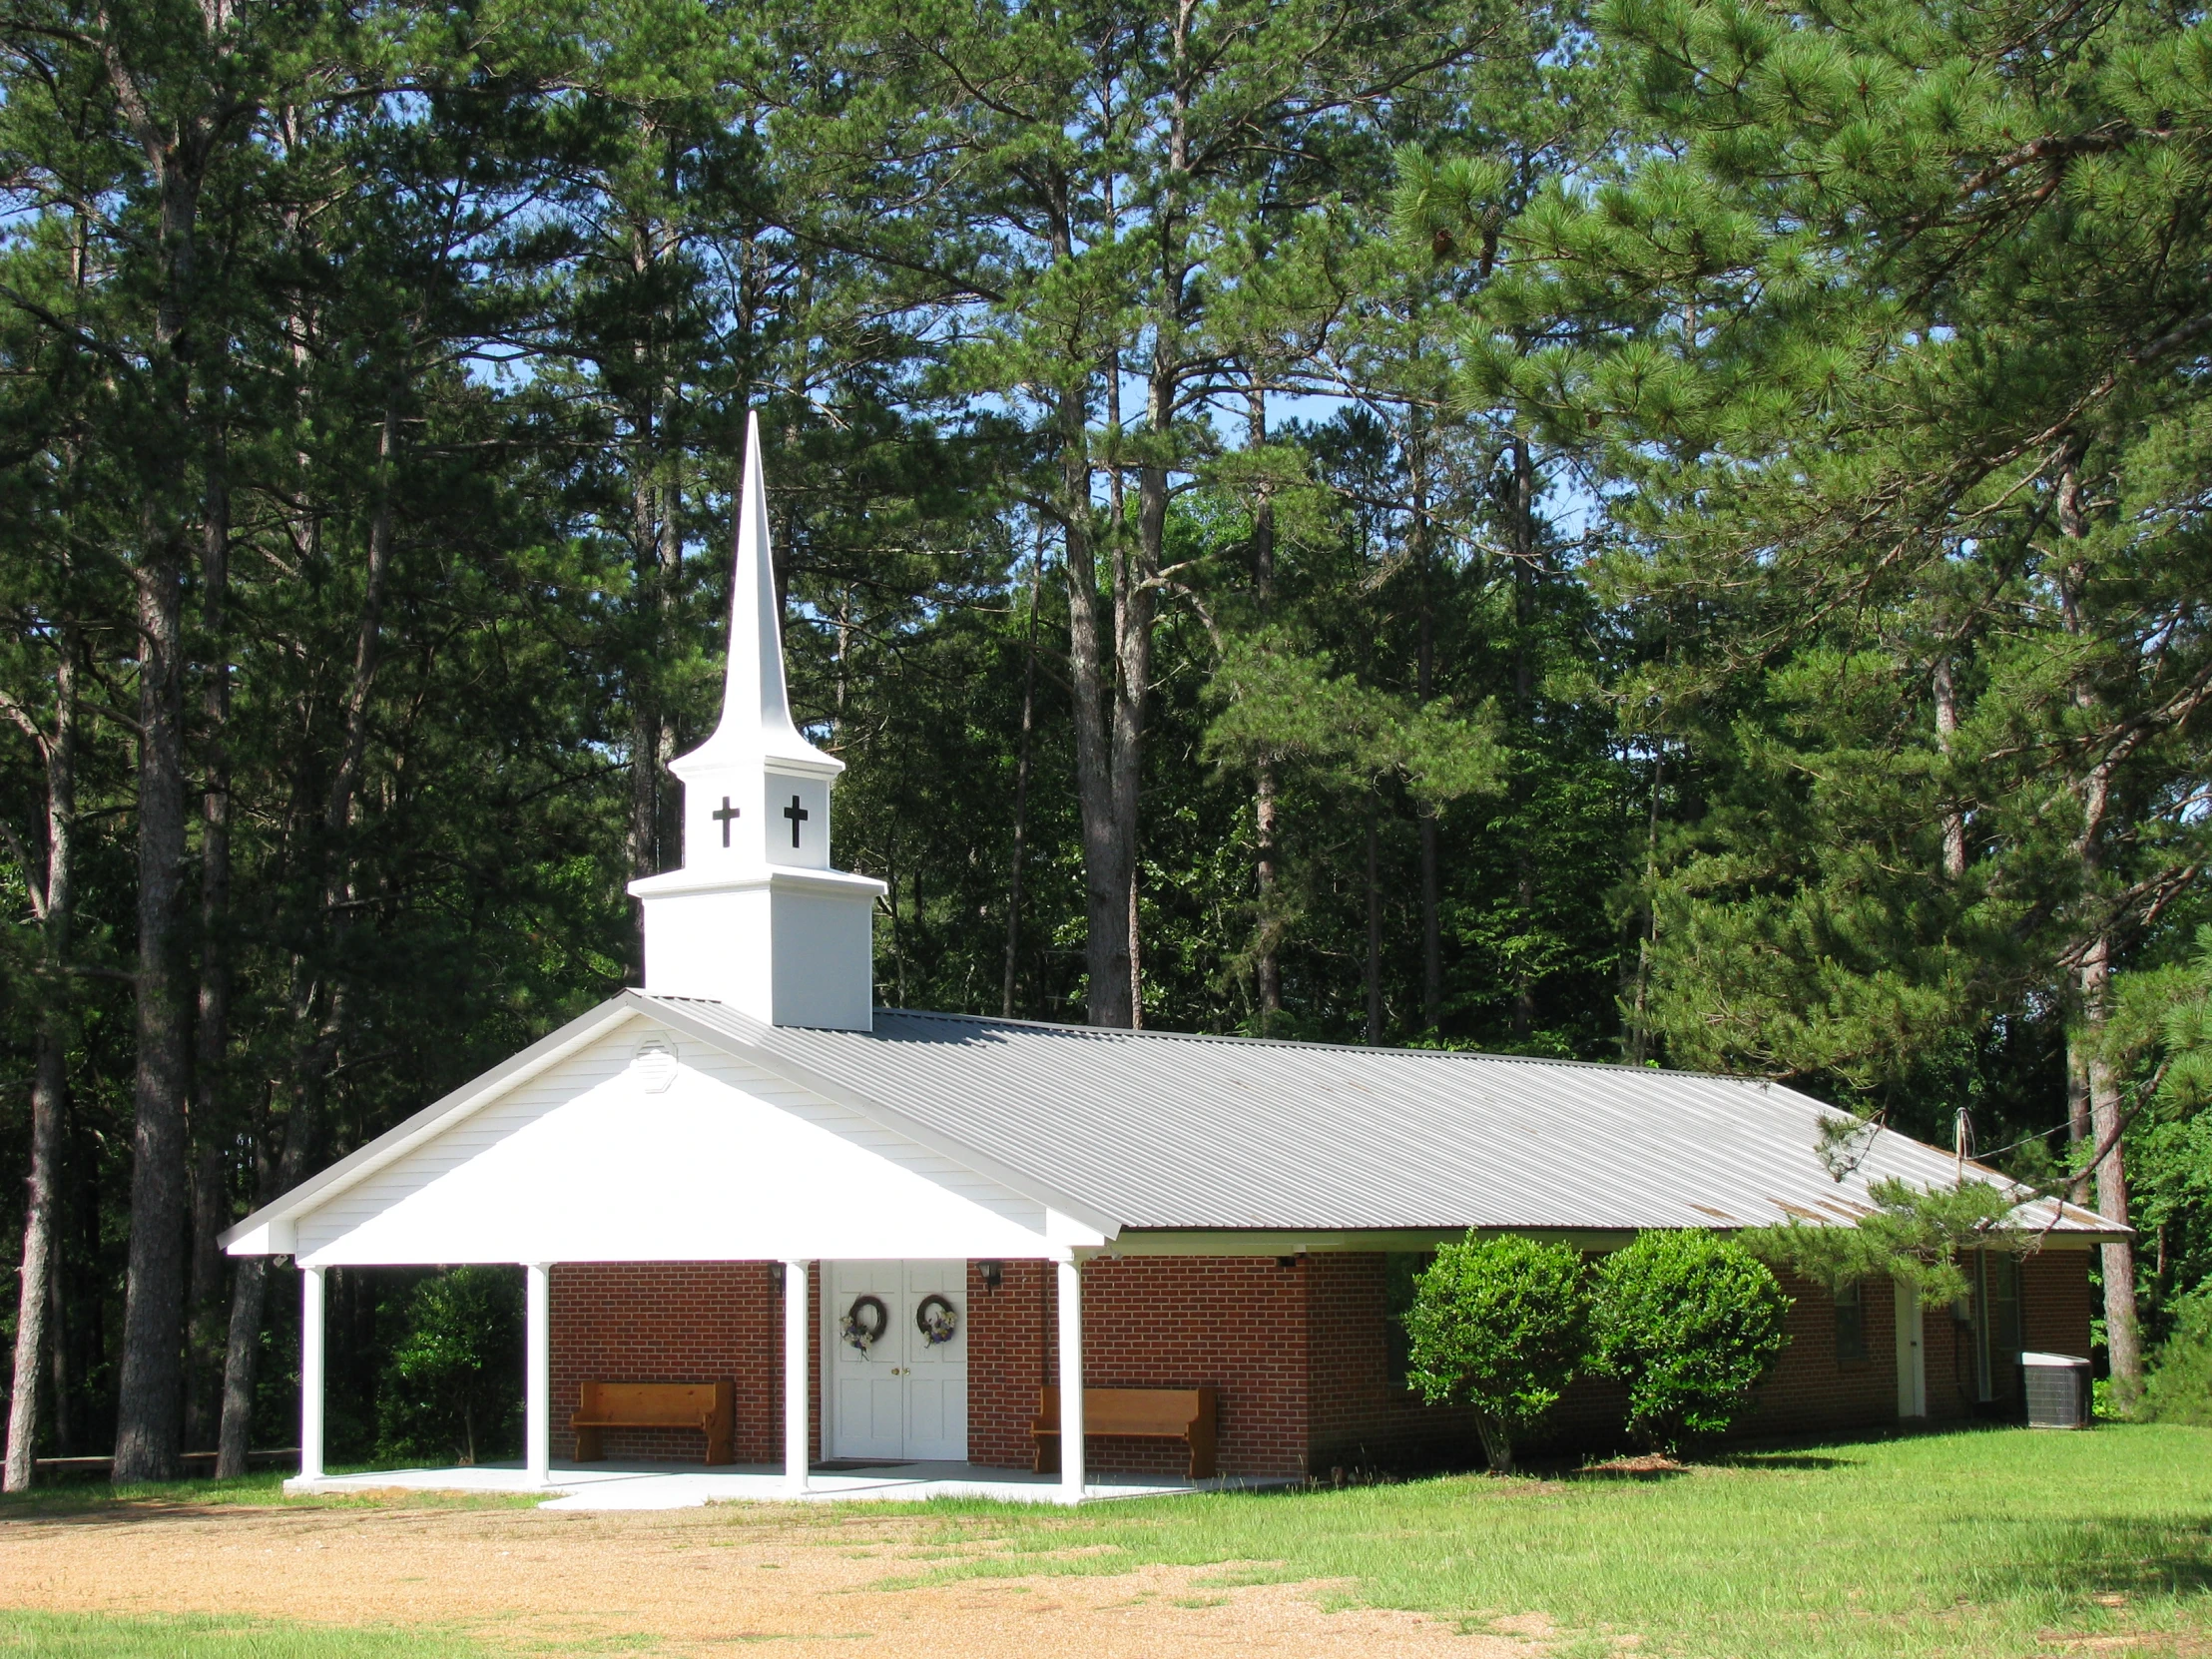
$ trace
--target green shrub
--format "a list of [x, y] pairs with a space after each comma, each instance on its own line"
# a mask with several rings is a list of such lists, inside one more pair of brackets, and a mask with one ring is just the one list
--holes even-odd
[[455, 1461], [464, 1465], [510, 1453], [519, 1446], [524, 1344], [522, 1276], [516, 1269], [469, 1265], [426, 1279], [414, 1288], [407, 1305], [407, 1332], [393, 1349], [378, 1392], [379, 1456]]
[[1582, 1258], [1571, 1249], [1511, 1235], [1480, 1240], [1471, 1234], [1463, 1242], [1444, 1246], [1418, 1280], [1404, 1324], [1411, 1344], [1407, 1382], [1431, 1402], [1449, 1401], [1470, 1407], [1491, 1469], [1510, 1472], [1514, 1446], [1554, 1405], [1583, 1356], [1589, 1324]]
[[1629, 1395], [1628, 1427], [1648, 1448], [1671, 1450], [1687, 1435], [1724, 1432], [1750, 1402], [1750, 1393], [1787, 1342], [1784, 1321], [1791, 1304], [1771, 1272], [1739, 1245], [1703, 1230], [1642, 1233], [1634, 1243], [1599, 1262], [1592, 1277], [1593, 1368], [1626, 1383]]
[[2143, 1403], [2143, 1415], [2159, 1420], [2212, 1427], [2212, 1290], [2199, 1290], [2179, 1303], [2176, 1321], [2166, 1341], [2155, 1352], [2149, 1372]]

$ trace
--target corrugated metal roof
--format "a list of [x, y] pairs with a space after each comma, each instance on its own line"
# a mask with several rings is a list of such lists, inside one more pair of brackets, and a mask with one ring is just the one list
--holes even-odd
[[[939, 1143], [984, 1152], [998, 1172], [1131, 1230], [1430, 1230], [1472, 1227], [1587, 1231], [1773, 1224], [1792, 1217], [1849, 1221], [1864, 1211], [1870, 1182], [1894, 1176], [1924, 1187], [1949, 1184], [1957, 1171], [1952, 1155], [1884, 1129], [1840, 1181], [1819, 1157], [1821, 1120], [1842, 1115], [1803, 1093], [1761, 1081], [1569, 1061], [1102, 1029], [881, 1009], [870, 1033], [765, 1026], [719, 1003], [629, 993], [639, 1005], [802, 1082], [826, 1080], [924, 1129]], [[2019, 1212], [2022, 1223], [2074, 1235], [2111, 1235], [2113, 1225], [2082, 1210], [2034, 1199]]]

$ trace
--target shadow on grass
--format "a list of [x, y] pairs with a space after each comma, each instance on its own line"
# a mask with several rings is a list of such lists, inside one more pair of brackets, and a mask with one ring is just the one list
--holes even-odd
[[2020, 1522], [2021, 1529], [2038, 1528], [2047, 1535], [2029, 1540], [2001, 1570], [2003, 1584], [2014, 1595], [2054, 1594], [2074, 1601], [2107, 1596], [2197, 1598], [2212, 1594], [2212, 1519], [2176, 1516], [2169, 1519], [2080, 1517], [2057, 1522]]
[[1752, 1469], [1803, 1470], [1809, 1471], [1843, 1469], [1857, 1466], [1862, 1459], [1814, 1452], [1779, 1452], [1747, 1451], [1716, 1455], [1702, 1460], [1718, 1466]]
[[189, 1478], [171, 1482], [147, 1482], [116, 1486], [100, 1482], [62, 1482], [0, 1495], [0, 1515], [13, 1520], [63, 1520], [125, 1523], [155, 1515], [214, 1511], [240, 1506], [297, 1509], [420, 1508], [458, 1509], [533, 1508], [544, 1501], [544, 1494], [471, 1493], [399, 1488], [371, 1488], [341, 1493], [286, 1494], [281, 1471], [266, 1471], [228, 1480]]

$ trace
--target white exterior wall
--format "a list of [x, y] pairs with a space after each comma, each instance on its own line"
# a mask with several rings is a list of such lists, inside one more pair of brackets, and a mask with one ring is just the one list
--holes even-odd
[[765, 1023], [774, 1023], [771, 892], [765, 879], [756, 884], [709, 890], [640, 893], [645, 913], [645, 983], [657, 994], [694, 997], [724, 1002]]
[[[867, 1120], [641, 1018], [605, 1035], [296, 1219], [297, 1257], [309, 1266], [507, 1262], [1033, 1257], [1047, 1254], [1047, 1211], [951, 1161], [878, 1128]], [[649, 1040], [673, 1051], [675, 1062], [638, 1057]]]
[[629, 889], [645, 902], [646, 989], [654, 994], [720, 1001], [764, 1023], [859, 1030], [872, 1026], [872, 934], [874, 902], [882, 884], [840, 871], [774, 871], [716, 885], [687, 870], [641, 880]]
[[872, 1026], [872, 936], [874, 905], [872, 894], [860, 897], [790, 889], [780, 884], [772, 891], [773, 969], [774, 1007], [768, 1021], [781, 1025], [869, 1031]]

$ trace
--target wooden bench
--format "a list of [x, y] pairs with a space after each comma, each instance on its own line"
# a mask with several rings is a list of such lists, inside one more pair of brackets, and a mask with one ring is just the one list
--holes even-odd
[[[1211, 1478], [1216, 1472], [1217, 1390], [1211, 1385], [1179, 1389], [1085, 1388], [1084, 1398], [1085, 1437], [1164, 1438], [1183, 1440], [1189, 1448], [1188, 1476], [1193, 1480]], [[1036, 1447], [1034, 1470], [1040, 1473], [1057, 1471], [1060, 1465], [1060, 1395], [1057, 1386], [1041, 1387], [1038, 1408], [1031, 1430]]]
[[702, 1430], [706, 1439], [705, 1461], [709, 1466], [734, 1462], [734, 1384], [727, 1381], [708, 1382], [633, 1382], [586, 1381], [581, 1385], [580, 1407], [570, 1424], [577, 1434], [576, 1461], [594, 1461], [604, 1458], [603, 1430], [618, 1427], [678, 1427]]

